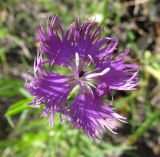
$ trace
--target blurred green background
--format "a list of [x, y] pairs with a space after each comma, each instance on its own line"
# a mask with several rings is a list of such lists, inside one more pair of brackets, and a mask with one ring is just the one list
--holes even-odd
[[[160, 8], [160, 1], [158, 0], [81, 0], [0, 0], [0, 157], [160, 157]], [[39, 117], [43, 109], [41, 108], [36, 109], [32, 108], [27, 105], [33, 98], [28, 94], [24, 88], [24, 75], [30, 69], [33, 64], [33, 60], [36, 55], [36, 45], [34, 37], [35, 26], [40, 23], [45, 23], [47, 15], [56, 15], [58, 16], [65, 29], [78, 15], [81, 19], [89, 18], [93, 19], [96, 15], [96, 21], [104, 27], [104, 34], [114, 37], [118, 37], [120, 41], [120, 49], [130, 46], [133, 50], [129, 57], [133, 59], [133, 62], [140, 65], [140, 82], [137, 90], [130, 92], [114, 92], [114, 104], [117, 112], [128, 118], [128, 124], [119, 124], [118, 135], [113, 135], [107, 131], [100, 142], [93, 142], [84, 135], [83, 132], [72, 127], [67, 122], [61, 123], [58, 116], [55, 119], [53, 127], [48, 127], [47, 120]]]

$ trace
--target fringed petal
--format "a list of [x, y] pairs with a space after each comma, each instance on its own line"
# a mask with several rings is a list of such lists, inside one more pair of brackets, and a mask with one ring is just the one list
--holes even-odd
[[138, 75], [139, 67], [136, 65], [129, 63], [129, 61], [124, 59], [126, 56], [130, 51], [130, 49], [126, 49], [120, 53], [121, 54], [115, 57], [113, 56], [108, 59], [108, 57], [106, 60], [99, 62], [98, 68], [99, 67], [102, 69], [109, 67], [110, 69], [110, 71], [106, 74], [100, 77], [100, 81], [103, 82], [104, 82], [108, 85], [110, 89], [121, 90], [134, 90], [138, 83]]
[[65, 106], [67, 98], [71, 90], [71, 88], [68, 84], [68, 80], [66, 76], [65, 75], [50, 73], [49, 74], [47, 70], [45, 67], [45, 63], [42, 58], [42, 53], [40, 53], [35, 61], [34, 68], [34, 78], [28, 80], [28, 78], [26, 78], [26, 87], [29, 93], [33, 95], [34, 97], [34, 99], [32, 103], [29, 104], [34, 105], [32, 106], [36, 107], [43, 104], [46, 105], [46, 108], [42, 115], [42, 116], [46, 116], [50, 113], [49, 124], [53, 124], [53, 122], [54, 116], [56, 112], [59, 112], [60, 114], [61, 115], [65, 109]]
[[111, 132], [116, 134], [116, 130], [115, 121], [117, 120], [121, 121], [125, 121], [126, 118], [123, 117], [113, 111], [112, 109], [101, 103], [101, 101], [98, 97], [91, 95], [85, 87], [81, 87], [80, 91], [78, 95], [68, 107], [66, 110], [66, 114], [70, 117], [70, 122], [79, 129], [83, 129], [84, 133], [88, 136], [94, 139], [99, 139], [106, 129], [110, 130]]

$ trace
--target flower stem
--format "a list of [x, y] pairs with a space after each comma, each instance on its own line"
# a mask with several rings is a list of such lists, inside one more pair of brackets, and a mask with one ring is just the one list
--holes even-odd
[[157, 109], [157, 110], [150, 115], [138, 129], [130, 136], [129, 137], [127, 141], [128, 144], [130, 145], [134, 145], [137, 141], [146, 131], [157, 119], [158, 121], [158, 119], [160, 116], [160, 108]]

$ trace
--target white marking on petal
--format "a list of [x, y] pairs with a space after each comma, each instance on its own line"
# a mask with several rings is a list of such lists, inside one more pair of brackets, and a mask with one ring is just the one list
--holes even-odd
[[99, 76], [101, 76], [108, 73], [110, 70], [110, 68], [108, 68], [104, 69], [100, 74], [102, 75]]
[[86, 76], [87, 80], [89, 78], [93, 78], [98, 76], [102, 76], [106, 74], [110, 71], [110, 68], [107, 68], [105, 69], [101, 72], [100, 73], [96, 73], [90, 74]]

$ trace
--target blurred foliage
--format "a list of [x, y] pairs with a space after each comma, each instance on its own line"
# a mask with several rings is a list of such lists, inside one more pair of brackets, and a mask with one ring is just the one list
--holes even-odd
[[[57, 1], [51, 0], [0, 0], [0, 156], [5, 157], [98, 157], [156, 157], [160, 156], [160, 88], [160, 18], [159, 12], [160, 2], [155, 0], [146, 1], [122, 0], [94, 0], [61, 0]], [[130, 54], [130, 58], [134, 58], [133, 62], [140, 65], [140, 81], [138, 90], [131, 92], [114, 92], [114, 104], [117, 111], [128, 118], [128, 123], [120, 127], [118, 135], [113, 135], [107, 132], [104, 136], [101, 141], [93, 141], [85, 136], [81, 130], [78, 130], [69, 125], [67, 122], [61, 123], [57, 114], [56, 116], [53, 127], [47, 125], [47, 120], [39, 117], [42, 112], [43, 108], [34, 109], [27, 104], [33, 99], [26, 91], [24, 87], [24, 80], [26, 73], [31, 67], [33, 60], [36, 55], [36, 44], [34, 38], [34, 31], [37, 23], [44, 23], [45, 19], [48, 15], [55, 15], [56, 13], [59, 17], [65, 29], [78, 15], [82, 19], [87, 18], [94, 19], [96, 16], [96, 21], [102, 24], [104, 31], [103, 35], [116, 36], [120, 39], [120, 49], [127, 47], [131, 47], [134, 51]]]

